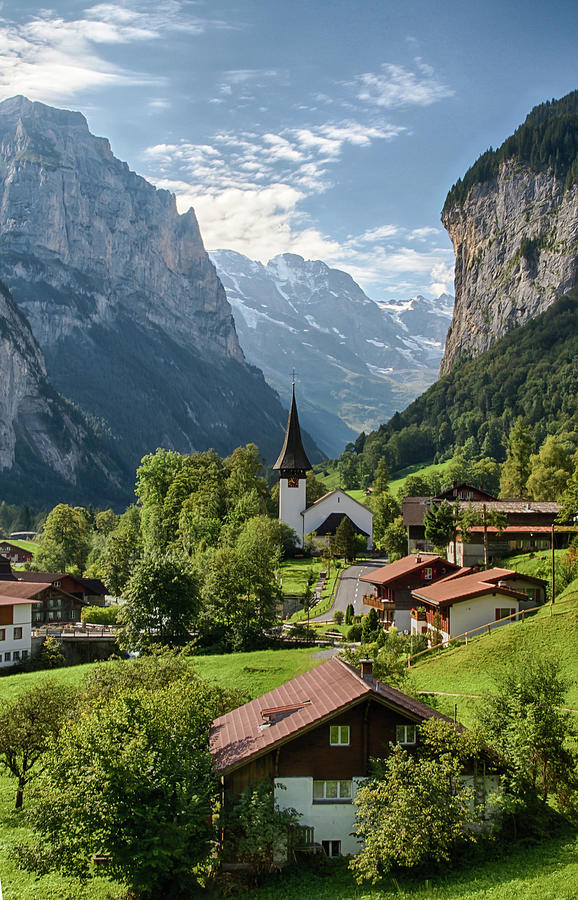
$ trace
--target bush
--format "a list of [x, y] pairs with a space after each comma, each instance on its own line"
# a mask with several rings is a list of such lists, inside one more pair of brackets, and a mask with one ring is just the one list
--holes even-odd
[[51, 669], [64, 666], [66, 661], [62, 651], [60, 642], [53, 636], [50, 635], [45, 638], [40, 651], [33, 661], [33, 667], [36, 669]]
[[335, 610], [333, 618], [335, 624], [340, 625], [342, 624], [344, 618], [344, 614], [343, 611], [338, 609], [339, 610]]
[[83, 623], [114, 626], [118, 623], [118, 619], [121, 607], [116, 606], [104, 607], [96, 606], [90, 606], [83, 609], [81, 615], [81, 619]]
[[362, 633], [362, 628], [361, 624], [353, 624], [349, 629], [347, 633], [347, 640], [354, 642], [360, 642]]
[[353, 624], [354, 616], [354, 609], [353, 604], [349, 603], [346, 609], [345, 618], [345, 625], [349, 625]]

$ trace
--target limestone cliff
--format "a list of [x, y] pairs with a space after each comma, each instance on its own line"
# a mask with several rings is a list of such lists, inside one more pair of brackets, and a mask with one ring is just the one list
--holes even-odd
[[108, 141], [91, 134], [83, 115], [15, 97], [0, 104], [0, 277], [6, 282], [44, 352], [48, 375], [55, 388], [108, 425], [121, 458], [132, 471], [143, 454], [161, 445], [188, 452], [211, 446], [224, 453], [252, 439], [272, 458], [283, 435], [286, 414], [260, 372], [243, 359], [226, 294], [204, 249], [194, 211], [179, 216], [173, 194], [155, 188], [113, 156]]
[[447, 338], [440, 374], [446, 374], [458, 358], [477, 356], [510, 330], [536, 316], [578, 283], [578, 188], [576, 170], [578, 131], [576, 114], [577, 92], [567, 98], [537, 107], [520, 128], [498, 151], [488, 151], [450, 193], [441, 218], [453, 243], [456, 258], [454, 315]]
[[[8, 290], [0, 283], [0, 488], [3, 498], [15, 502], [21, 502], [23, 492], [29, 501], [47, 502], [74, 497], [89, 498], [82, 479], [90, 469], [94, 489], [98, 486], [102, 496], [110, 503], [122, 498], [122, 469], [101, 444], [100, 439], [78, 411], [54, 390], [47, 377], [43, 354], [25, 318], [15, 305]], [[55, 489], [47, 489], [47, 482]]]

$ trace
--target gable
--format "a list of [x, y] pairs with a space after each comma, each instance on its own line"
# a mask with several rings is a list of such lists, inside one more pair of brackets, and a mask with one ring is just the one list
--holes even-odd
[[317, 532], [318, 528], [333, 514], [346, 515], [351, 519], [357, 531], [363, 532], [365, 535], [372, 536], [373, 513], [368, 508], [356, 501], [343, 491], [337, 490], [327, 494], [303, 512], [304, 528], [305, 533]]

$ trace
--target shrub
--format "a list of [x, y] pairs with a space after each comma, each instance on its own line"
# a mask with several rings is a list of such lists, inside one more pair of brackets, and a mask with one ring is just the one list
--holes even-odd
[[344, 618], [344, 614], [343, 611], [338, 609], [339, 610], [335, 610], [333, 618], [335, 624], [340, 625], [342, 624]]
[[362, 628], [361, 624], [353, 624], [349, 629], [347, 633], [347, 640], [354, 642], [358, 642], [361, 640]]
[[354, 616], [354, 609], [353, 604], [349, 603], [346, 609], [345, 618], [345, 625], [349, 625], [353, 624]]
[[102, 625], [108, 625], [112, 626], [117, 624], [121, 607], [115, 606], [106, 607], [94, 606], [90, 606], [83, 609], [81, 615], [81, 619], [83, 623]]

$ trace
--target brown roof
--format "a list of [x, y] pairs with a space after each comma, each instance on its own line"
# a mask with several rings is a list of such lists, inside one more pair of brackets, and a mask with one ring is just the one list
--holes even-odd
[[224, 773], [239, 767], [252, 758], [268, 752], [275, 746], [286, 742], [332, 718], [342, 710], [349, 708], [370, 697], [392, 708], [400, 710], [411, 720], [420, 721], [434, 717], [447, 719], [437, 711], [389, 686], [376, 682], [371, 683], [362, 678], [358, 672], [341, 660], [333, 658], [254, 700], [214, 720], [210, 735], [211, 751], [218, 770]]
[[[500, 529], [493, 526], [488, 526], [486, 529], [488, 533], [493, 534], [499, 533], [503, 534], [522, 533], [538, 533], [551, 534], [551, 526], [547, 525], [510, 525]], [[474, 526], [467, 529], [473, 533], [484, 533], [484, 526]]]
[[0, 594], [0, 606], [13, 606], [17, 605], [30, 604], [34, 603], [34, 600], [27, 598], [18, 598], [7, 596]]
[[436, 554], [431, 554], [423, 553], [412, 554], [378, 569], [361, 577], [360, 580], [373, 584], [378, 584], [383, 585], [394, 581], [401, 577], [417, 571], [425, 566], [431, 566], [432, 563], [438, 560], [442, 561], [451, 569], [456, 568], [454, 564], [448, 562], [442, 557]]
[[27, 600], [33, 602], [37, 595], [46, 589], [52, 586], [50, 583], [36, 583], [32, 584], [19, 581], [1, 581], [0, 586], [1, 596]]
[[496, 591], [521, 599], [528, 599], [526, 594], [500, 583], [513, 577], [517, 577], [517, 573], [512, 570], [494, 568], [483, 572], [478, 572], [451, 579], [445, 579], [423, 588], [419, 587], [412, 591], [412, 596], [420, 600], [424, 600], [439, 606], [447, 606], [465, 599]]
[[402, 510], [403, 524], [407, 526], [414, 525], [423, 525], [425, 514], [429, 508], [432, 497], [416, 496], [414, 497], [407, 497], [402, 500]]

